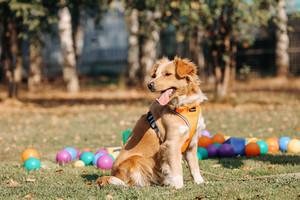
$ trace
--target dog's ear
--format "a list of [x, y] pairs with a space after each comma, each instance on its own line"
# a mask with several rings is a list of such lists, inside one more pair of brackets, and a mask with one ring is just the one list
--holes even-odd
[[194, 63], [191, 62], [187, 59], [183, 59], [183, 60], [177, 57], [176, 56], [174, 60], [176, 67], [176, 72], [179, 77], [182, 78], [188, 75], [192, 75], [196, 73], [197, 69]]
[[155, 78], [156, 74], [155, 76], [156, 71], [160, 64], [164, 63], [169, 61], [168, 58], [164, 57], [163, 58], [157, 61], [153, 66], [151, 70], [150, 75], [152, 78]]

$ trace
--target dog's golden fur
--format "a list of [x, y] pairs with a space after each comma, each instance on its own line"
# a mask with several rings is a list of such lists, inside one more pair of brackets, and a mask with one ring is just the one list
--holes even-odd
[[[96, 183], [102, 186], [110, 184], [128, 186], [144, 186], [152, 184], [166, 184], [178, 188], [183, 187], [182, 156], [186, 160], [193, 178], [197, 184], [204, 182], [200, 174], [197, 156], [197, 143], [201, 132], [205, 127], [204, 121], [201, 112], [199, 116], [196, 133], [193, 136], [188, 147], [185, 152], [181, 153], [181, 147], [189, 136], [189, 130], [187, 125], [184, 120], [170, 111], [169, 106], [181, 108], [192, 107], [199, 104], [206, 99], [199, 87], [200, 82], [196, 74], [196, 66], [188, 60], [175, 57], [175, 59], [171, 61], [166, 58], [161, 59], [155, 63], [152, 69], [151, 74], [152, 79], [149, 84], [150, 90], [154, 92], [163, 92], [162, 96], [166, 91], [170, 95], [161, 100], [161, 98], [151, 104], [150, 110], [154, 117], [161, 136], [162, 142], [161, 143], [155, 132], [150, 126], [145, 114], [138, 120], [121, 152], [117, 157], [113, 165], [110, 176], [99, 177]], [[161, 102], [168, 103], [161, 106]]]

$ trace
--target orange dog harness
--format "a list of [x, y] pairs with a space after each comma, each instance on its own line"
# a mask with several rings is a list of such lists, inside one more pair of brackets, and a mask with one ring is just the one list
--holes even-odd
[[[170, 111], [178, 116], [184, 120], [187, 125], [189, 129], [189, 137], [185, 142], [181, 148], [181, 152], [184, 152], [187, 148], [197, 128], [197, 125], [200, 112], [200, 105], [198, 105], [196, 106], [191, 108], [187, 108], [181, 109], [169, 107]], [[158, 137], [161, 144], [163, 142], [159, 132], [159, 130], [155, 122], [155, 120], [151, 112], [149, 111], [147, 115], [147, 120], [149, 121], [150, 127], [154, 130]]]
[[189, 128], [189, 137], [185, 142], [181, 148], [181, 152], [184, 152], [187, 148], [197, 128], [197, 125], [200, 112], [200, 105], [197, 105], [196, 107], [180, 109], [176, 108], [169, 107], [171, 112], [172, 112], [182, 118], [186, 123]]

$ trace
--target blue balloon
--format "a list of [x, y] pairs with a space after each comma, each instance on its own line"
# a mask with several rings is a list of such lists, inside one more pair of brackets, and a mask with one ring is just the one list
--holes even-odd
[[279, 149], [282, 151], [287, 151], [287, 146], [291, 139], [291, 138], [284, 136], [285, 137], [281, 137], [278, 142], [279, 144]]
[[66, 147], [64, 150], [69, 152], [71, 156], [72, 160], [73, 160], [77, 158], [77, 150], [76, 152], [75, 148], [71, 147]]
[[102, 153], [97, 153], [94, 157], [92, 163], [93, 165], [97, 165], [97, 162], [99, 158], [103, 155], [106, 155]]

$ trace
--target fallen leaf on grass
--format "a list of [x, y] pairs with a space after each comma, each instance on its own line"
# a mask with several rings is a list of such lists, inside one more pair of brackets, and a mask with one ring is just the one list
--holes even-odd
[[253, 168], [254, 167], [243, 166], [243, 170], [247, 171], [248, 170], [252, 170]]
[[266, 168], [270, 169], [275, 169], [275, 165], [271, 165]]
[[33, 196], [33, 194], [31, 193], [28, 194], [23, 197], [26, 198], [32, 198]]
[[300, 129], [300, 124], [298, 127], [297, 125], [294, 129], [294, 130], [299, 131]]
[[11, 180], [6, 183], [10, 185], [10, 187], [17, 188], [15, 187], [20, 187], [20, 184], [17, 182], [11, 179], [9, 179]]
[[64, 171], [61, 169], [57, 169], [56, 172], [59, 173]]
[[90, 187], [91, 187], [92, 183], [89, 182], [85, 184], [85, 186]]
[[34, 183], [36, 180], [37, 179], [32, 179], [28, 178], [27, 177], [26, 182], [30, 182]]
[[195, 199], [199, 200], [207, 198], [206, 196], [197, 196], [199, 197], [195, 197]]
[[245, 178], [250, 178], [251, 176], [250, 175], [246, 175]]
[[220, 168], [222, 166], [219, 164], [214, 164], [216, 165], [212, 165], [211, 168]]
[[62, 186], [64, 185], [64, 184], [60, 182], [57, 183]]

